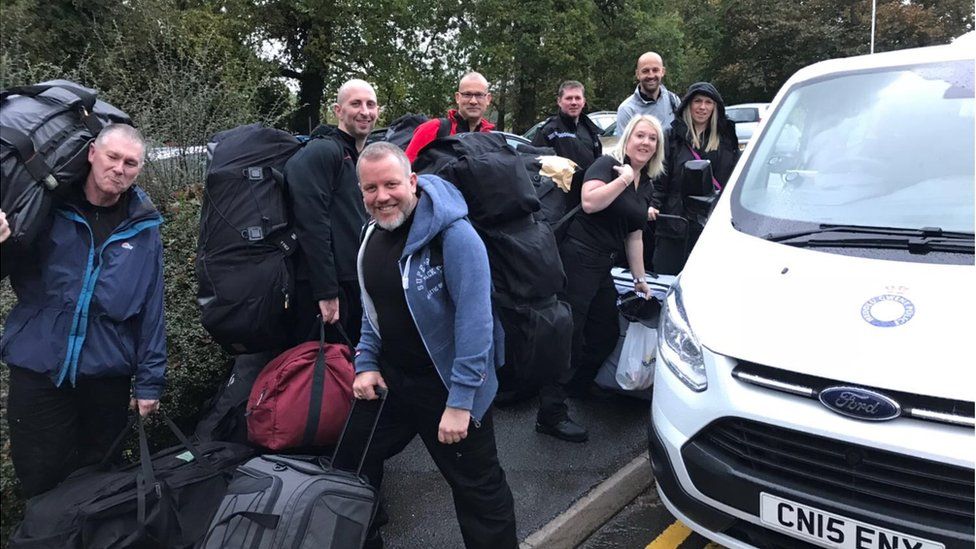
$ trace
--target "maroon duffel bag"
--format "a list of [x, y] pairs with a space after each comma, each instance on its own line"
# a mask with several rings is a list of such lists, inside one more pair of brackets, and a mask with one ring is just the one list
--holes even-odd
[[323, 326], [320, 330], [319, 341], [306, 342], [287, 350], [270, 362], [260, 373], [251, 390], [246, 411], [248, 438], [251, 442], [274, 451], [285, 449], [336, 444], [351, 407], [353, 382], [355, 374], [350, 347], [346, 345], [325, 343]]

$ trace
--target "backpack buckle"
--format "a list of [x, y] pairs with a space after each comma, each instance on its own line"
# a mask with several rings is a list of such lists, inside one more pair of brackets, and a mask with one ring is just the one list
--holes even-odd
[[251, 181], [260, 181], [264, 178], [263, 167], [249, 167], [245, 169], [247, 179]]
[[264, 233], [262, 227], [258, 226], [253, 226], [245, 228], [242, 232], [242, 236], [245, 240], [252, 241], [259, 241], [264, 239]]

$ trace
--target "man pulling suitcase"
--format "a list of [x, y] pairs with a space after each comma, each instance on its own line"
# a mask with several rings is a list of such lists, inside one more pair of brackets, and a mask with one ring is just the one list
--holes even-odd
[[[367, 226], [359, 254], [358, 269], [364, 308], [361, 339], [357, 349], [353, 394], [357, 399], [376, 400], [378, 388], [391, 390], [362, 470], [376, 489], [380, 488], [383, 460], [400, 452], [418, 434], [439, 470], [451, 486], [459, 524], [466, 547], [515, 548], [517, 544], [513, 499], [497, 456], [490, 407], [498, 386], [495, 370], [505, 360], [500, 325], [491, 312], [491, 279], [485, 246], [467, 219], [467, 207], [458, 189], [436, 176], [414, 174], [405, 155], [397, 146], [381, 142], [367, 146], [360, 155], [357, 170], [365, 206], [374, 221]], [[382, 540], [375, 532], [365, 546], [382, 547]]]

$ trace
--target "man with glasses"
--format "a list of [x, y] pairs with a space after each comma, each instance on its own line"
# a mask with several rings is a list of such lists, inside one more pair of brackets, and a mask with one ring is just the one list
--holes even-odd
[[483, 117], [491, 101], [491, 95], [488, 90], [488, 82], [484, 76], [477, 72], [469, 72], [461, 78], [455, 97], [458, 109], [449, 109], [446, 118], [440, 118], [427, 121], [416, 128], [412, 139], [406, 150], [406, 154], [411, 163], [415, 161], [419, 151], [436, 138], [467, 132], [488, 132], [494, 129], [494, 125]]

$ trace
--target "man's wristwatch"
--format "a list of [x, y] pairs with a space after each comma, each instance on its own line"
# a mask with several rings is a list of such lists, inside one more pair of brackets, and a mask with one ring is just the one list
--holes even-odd
[[644, 279], [635, 278], [634, 277], [633, 282], [635, 285], [642, 282], [646, 282], [646, 280]]

